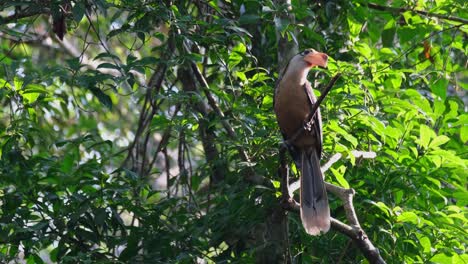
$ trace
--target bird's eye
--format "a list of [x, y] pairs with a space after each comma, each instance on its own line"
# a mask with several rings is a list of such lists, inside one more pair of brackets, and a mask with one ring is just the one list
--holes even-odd
[[304, 55], [306, 55], [310, 53], [310, 50], [306, 50], [301, 53]]

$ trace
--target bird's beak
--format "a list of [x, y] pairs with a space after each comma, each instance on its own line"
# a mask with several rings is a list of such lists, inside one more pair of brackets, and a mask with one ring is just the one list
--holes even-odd
[[318, 52], [311, 52], [304, 57], [304, 59], [310, 66], [311, 67], [317, 66], [325, 68], [327, 67], [328, 55], [324, 53]]

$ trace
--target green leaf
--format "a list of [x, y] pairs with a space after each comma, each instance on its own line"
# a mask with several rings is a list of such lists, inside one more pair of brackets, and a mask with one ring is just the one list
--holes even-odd
[[56, 247], [52, 249], [49, 254], [51, 259], [53, 262], [57, 262], [58, 260], [57, 258], [59, 250], [59, 247]]
[[81, 64], [81, 59], [78, 57], [74, 58], [65, 60], [72, 71], [77, 71], [82, 67], [84, 67], [85, 66]]
[[112, 110], [112, 102], [111, 98], [100, 89], [98, 88], [93, 87], [89, 89], [98, 99], [100, 103], [107, 107], [110, 110]]
[[402, 201], [404, 194], [405, 193], [401, 190], [397, 190], [394, 195], [395, 197], [395, 202], [398, 204]]
[[16, 90], [19, 90], [23, 88], [23, 82], [24, 84], [23, 80], [22, 80], [19, 78], [15, 76], [14, 81], [14, 86]]
[[329, 122], [329, 128], [334, 131], [335, 131], [339, 134], [345, 139], [352, 144], [353, 147], [357, 146], [358, 142], [358, 140], [347, 131], [340, 126], [335, 120]]
[[138, 65], [146, 66], [149, 65], [156, 65], [160, 60], [158, 58], [150, 56], [146, 56], [148, 57], [145, 57], [140, 60], [138, 60]]
[[440, 135], [442, 136], [437, 136], [437, 137], [433, 139], [429, 145], [429, 149], [433, 149], [448, 142], [450, 139], [450, 138], [444, 135]]
[[129, 24], [125, 24], [120, 28], [114, 29], [110, 31], [106, 37], [108, 40], [115, 36], [123, 33], [130, 29], [130, 25]]
[[447, 79], [443, 78], [439, 78], [439, 79], [432, 83], [431, 88], [432, 92], [438, 96], [440, 96], [444, 101], [446, 98], [447, 90], [449, 81]]
[[465, 144], [468, 140], [468, 125], [463, 125], [462, 127], [461, 125], [460, 132], [460, 137], [461, 141]]
[[445, 101], [438, 99], [440, 100], [435, 99], [433, 105], [434, 110], [433, 111], [435, 120], [436, 119], [442, 116], [445, 111], [446, 107], [445, 106]]
[[75, 4], [73, 7], [72, 14], [73, 12], [73, 19], [76, 21], [74, 22], [80, 23], [86, 11], [86, 8], [83, 2], [77, 1], [79, 2], [75, 2]]
[[271, 106], [273, 105], [273, 97], [267, 95], [267, 96], [264, 97], [262, 101], [262, 105]]
[[251, 14], [244, 14], [239, 17], [239, 24], [242, 25], [254, 24], [258, 22], [260, 19], [261, 18], [257, 15]]
[[240, 80], [244, 82], [247, 81], [247, 78], [244, 72], [240, 71], [236, 71], [235, 74]]
[[356, 42], [355, 48], [361, 55], [367, 59], [371, 59], [372, 57], [372, 51], [368, 44], [362, 42], [358, 42], [357, 44]]
[[39, 255], [35, 254], [31, 254], [27, 259], [27, 264], [43, 264], [44, 262]]
[[119, 257], [119, 260], [124, 261], [128, 261], [134, 257], [138, 252], [139, 247], [138, 244], [138, 238], [134, 235], [128, 238], [126, 247], [122, 252]]
[[439, 180], [429, 176], [426, 176], [425, 179], [431, 182], [439, 189], [440, 189], [441, 185], [440, 181]]
[[414, 104], [419, 107], [419, 110], [426, 114], [427, 113], [432, 113], [432, 108], [429, 102], [421, 93], [414, 89], [409, 89], [405, 91], [405, 93]]
[[390, 74], [388, 79], [385, 82], [385, 84], [386, 88], [391, 89], [399, 90], [401, 86], [402, 80], [404, 76], [404, 75], [397, 73], [393, 74]]
[[40, 93], [35, 93], [29, 92], [31, 93], [23, 93], [23, 98], [24, 98], [26, 103], [31, 104], [35, 102], [38, 98], [40, 95]]
[[73, 151], [67, 151], [61, 165], [61, 171], [67, 174], [70, 174], [73, 168], [75, 160], [76, 160], [75, 152]]
[[343, 165], [341, 165], [338, 169], [330, 168], [330, 170], [335, 177], [335, 178], [340, 185], [341, 186], [345, 188], [350, 188], [350, 186], [349, 184], [344, 177], [345, 171], [346, 171], [346, 167]]
[[94, 210], [95, 218], [94, 216], [94, 221], [97, 226], [103, 226], [107, 218], [107, 213], [105, 208], [98, 208]]
[[352, 17], [348, 17], [347, 21], [348, 23], [348, 28], [351, 35], [351, 36], [356, 37], [358, 36], [361, 30], [362, 26], [362, 24], [358, 22], [353, 18]]
[[384, 47], [393, 47], [394, 43], [393, 44], [394, 41], [396, 32], [395, 21], [394, 19], [390, 19], [384, 27], [384, 29], [381, 36], [382, 36], [382, 43]]
[[170, 120], [164, 115], [155, 115], [152, 120], [150, 128], [153, 130], [161, 130], [165, 128], [163, 127], [166, 127], [171, 124], [171, 120]]
[[192, 53], [188, 53], [186, 56], [192, 61], [200, 63], [203, 61], [203, 55], [202, 55], [198, 53], [190, 52]]
[[30, 84], [25, 87], [26, 88], [22, 91], [22, 95], [26, 102], [26, 103], [31, 104], [35, 102], [39, 97], [42, 94], [46, 93], [47, 91], [44, 86], [43, 86], [39, 84]]
[[388, 217], [392, 214], [392, 210], [385, 204], [384, 203], [379, 201], [379, 202], [370, 201], [370, 203], [371, 203], [378, 208], [383, 212], [384, 212], [387, 217]]
[[103, 68], [107, 68], [111, 69], [120, 70], [120, 67], [116, 65], [110, 63], [104, 62], [106, 63], [101, 63], [101, 64], [97, 66], [97, 69]]
[[9, 89], [11, 89], [11, 85], [5, 80], [1, 78], [0, 79], [0, 89], [4, 88]]
[[421, 72], [425, 70], [429, 67], [432, 66], [432, 62], [429, 60], [425, 60], [424, 62], [420, 63], [419, 62], [416, 66], [416, 70], [417, 72]]
[[351, 143], [353, 147], [356, 147], [358, 145], [358, 141], [355, 137], [348, 133], [344, 134], [341, 135], [347, 140], [347, 141]]
[[246, 48], [244, 44], [242, 43], [238, 43], [232, 50], [232, 51], [229, 55], [228, 64], [230, 68], [232, 68], [239, 64], [243, 59], [245, 55], [246, 51]]
[[449, 256], [443, 253], [438, 253], [440, 254], [433, 255], [435, 256], [431, 258], [430, 261], [434, 263], [441, 263], [446, 264], [444, 263], [451, 264], [452, 262], [452, 256]]
[[222, 11], [218, 5], [217, 1], [211, 0], [213, 1], [209, 1], [208, 4], [219, 13], [222, 13]]
[[404, 212], [397, 216], [397, 222], [408, 222], [417, 225], [419, 222], [419, 217], [413, 212]]
[[419, 145], [425, 149], [427, 149], [429, 144], [430, 140], [435, 137], [435, 132], [429, 127], [425, 125], [421, 124], [420, 127], [420, 136], [418, 141]]
[[399, 129], [395, 128], [396, 127], [387, 126], [385, 129], [385, 135], [397, 140], [401, 138], [399, 137], [402, 137], [403, 133], [404, 132]]
[[110, 58], [117, 61], [120, 61], [120, 58], [117, 56], [113, 54], [106, 52], [104, 52], [99, 54], [93, 59], [96, 60], [97, 60], [105, 58]]

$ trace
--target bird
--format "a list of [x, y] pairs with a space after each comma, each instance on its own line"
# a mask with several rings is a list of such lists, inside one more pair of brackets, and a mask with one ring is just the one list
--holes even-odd
[[[300, 173], [300, 214], [302, 223], [307, 233], [314, 236], [327, 232], [330, 228], [330, 210], [323, 175], [320, 167], [323, 139], [321, 114], [318, 108], [311, 126], [306, 124], [310, 120], [306, 120], [310, 113], [312, 107], [317, 100], [313, 92], [312, 87], [307, 78], [310, 69], [314, 67], [321, 67], [326, 68], [329, 56], [313, 49], [306, 49], [292, 57], [280, 76], [275, 87], [274, 104], [274, 109], [279, 127], [296, 167]], [[294, 135], [304, 127], [302, 134]]]

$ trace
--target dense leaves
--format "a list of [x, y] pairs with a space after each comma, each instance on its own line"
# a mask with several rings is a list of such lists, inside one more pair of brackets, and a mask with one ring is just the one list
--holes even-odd
[[[360, 251], [343, 235], [333, 230], [319, 238], [305, 235], [297, 214], [289, 213], [287, 230], [271, 224], [270, 219], [279, 205], [278, 146], [281, 140], [273, 112], [273, 88], [278, 75], [277, 38], [284, 37], [304, 48], [314, 48], [330, 55], [329, 69], [312, 71], [308, 78], [320, 89], [339, 71], [342, 76], [321, 106], [324, 123], [324, 162], [337, 152], [344, 156], [326, 172], [327, 182], [356, 189], [355, 207], [364, 230], [388, 263], [467, 263], [467, 165], [468, 117], [466, 113], [468, 16], [466, 1], [392, 1], [388, 7], [384, 1], [292, 1], [291, 17], [284, 16], [288, 6], [281, 1], [73, 1], [14, 1], [0, 4], [0, 50], [0, 224], [0, 263], [24, 258], [29, 263], [125, 263], [261, 262], [269, 255], [276, 258], [276, 243], [288, 253], [294, 263], [367, 263]], [[345, 219], [341, 200], [330, 195], [332, 217]], [[351, 155], [354, 150], [376, 152], [376, 159], [360, 159]], [[282, 234], [287, 238], [280, 241], [270, 238]]]

